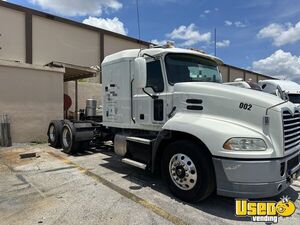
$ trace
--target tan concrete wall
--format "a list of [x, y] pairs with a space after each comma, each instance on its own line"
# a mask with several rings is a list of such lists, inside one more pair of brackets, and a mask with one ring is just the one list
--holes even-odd
[[258, 81], [261, 80], [266, 80], [270, 79], [270, 78], [262, 76], [258, 76]]
[[223, 66], [219, 66], [219, 69], [222, 75], [223, 81], [224, 82], [229, 82], [228, 79], [228, 67]]
[[[129, 49], [133, 49], [140, 48], [140, 44], [130, 41], [125, 40], [115, 37], [107, 35], [104, 35], [104, 55], [106, 56], [117, 52], [123, 50]], [[142, 48], [148, 48], [148, 46], [142, 45]]]
[[244, 74], [242, 70], [234, 69], [235, 68], [230, 68], [230, 82], [234, 81], [235, 79], [240, 78], [244, 79]]
[[26, 53], [25, 46], [25, 15], [24, 13], [9, 9], [0, 6], [0, 59], [10, 60], [15, 61], [25, 62], [25, 57]]
[[[33, 64], [39, 65], [43, 65], [53, 61], [58, 61], [83, 66], [100, 65], [100, 36], [99, 32], [86, 29], [73, 25], [33, 15]], [[26, 52], [25, 45], [25, 13], [3, 7], [0, 7], [0, 59], [11, 60], [25, 62], [25, 56]], [[126, 49], [140, 48], [140, 44], [135, 42], [112, 36], [108, 34], [104, 36], [104, 56]], [[240, 77], [243, 78], [243, 70], [237, 70], [232, 68], [232, 73], [230, 81]], [[228, 74], [226, 66], [221, 66], [220, 69], [222, 73], [224, 82], [228, 82]], [[99, 76], [87, 80], [90, 82], [99, 82], [100, 78]], [[271, 79], [267, 77], [259, 76], [259, 79]], [[142, 44], [142, 48], [147, 48], [148, 46]], [[248, 73], [247, 77], [252, 77], [251, 73]]]
[[[101, 84], [84, 82], [78, 82], [78, 110], [81, 109], [85, 109], [86, 105], [86, 100], [89, 99], [93, 99], [97, 100], [97, 102], [98, 106], [102, 104], [102, 100], [101, 96], [102, 86]], [[72, 100], [72, 105], [70, 109], [70, 111], [75, 112], [75, 82], [65, 82], [64, 85], [64, 93], [70, 96]]]
[[250, 73], [246, 72], [246, 79], [245, 80], [247, 81], [251, 79], [253, 82], [257, 82], [257, 75], [255, 74]]
[[[257, 82], [257, 78], [258, 76], [258, 80], [271, 79], [270, 77], [266, 77], [262, 75], [258, 75], [255, 73], [250, 72], [252, 71], [246, 71], [241, 68], [242, 69], [238, 69], [230, 67], [229, 67], [226, 65], [222, 65], [218, 67], [220, 68], [219, 69], [222, 74], [223, 80], [223, 82], [231, 82], [238, 78], [240, 78], [244, 79], [244, 70], [245, 72], [245, 80], [247, 81], [250, 79], [255, 82]], [[228, 79], [228, 68], [230, 68], [230, 76], [228, 81]]]
[[37, 16], [33, 16], [33, 64], [44, 65], [52, 61], [58, 61], [83, 66], [87, 66], [100, 65], [100, 36], [99, 32], [89, 30], [65, 23], [55, 21]]
[[44, 141], [48, 140], [46, 134], [48, 126], [50, 120], [63, 118], [63, 72], [58, 72], [48, 71], [37, 69], [32, 69], [33, 66], [25, 65], [25, 68], [15, 66], [11, 67], [6, 65], [0, 64], [0, 114], [8, 114], [11, 118], [11, 133], [13, 142], [23, 142]]

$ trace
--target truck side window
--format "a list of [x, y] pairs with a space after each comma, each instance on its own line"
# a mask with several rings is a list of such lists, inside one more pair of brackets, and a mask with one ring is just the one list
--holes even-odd
[[151, 87], [154, 91], [155, 92], [162, 92], [164, 89], [164, 84], [162, 71], [161, 64], [159, 60], [155, 61], [149, 62], [147, 64], [147, 87]]

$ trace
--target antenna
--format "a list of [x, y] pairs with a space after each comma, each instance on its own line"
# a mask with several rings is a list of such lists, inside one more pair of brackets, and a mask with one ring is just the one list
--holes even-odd
[[140, 23], [140, 19], [139, 4], [139, 0], [136, 0], [136, 4], [137, 18], [138, 32], [138, 36], [140, 44], [140, 50], [142, 46], [141, 45], [141, 41], [140, 43], [141, 37]]
[[215, 51], [214, 55], [217, 56], [217, 30], [215, 27], [214, 32], [214, 43]]

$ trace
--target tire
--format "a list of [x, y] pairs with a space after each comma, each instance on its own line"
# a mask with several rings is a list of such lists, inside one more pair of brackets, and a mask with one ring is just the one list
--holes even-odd
[[66, 123], [63, 127], [61, 135], [61, 145], [62, 143], [63, 152], [64, 152], [68, 154], [74, 154], [78, 152], [79, 152], [81, 146], [81, 142], [77, 142], [76, 139], [76, 132], [74, 127], [72, 123]]
[[180, 140], [172, 143], [167, 146], [163, 154], [161, 163], [162, 175], [172, 193], [181, 200], [188, 202], [198, 202], [206, 199], [215, 191], [215, 176], [211, 158], [202, 146], [188, 140]]
[[61, 136], [63, 125], [63, 121], [59, 120], [61, 121], [55, 120], [57, 121], [51, 121], [49, 125], [47, 134], [48, 136], [48, 141], [50, 145], [51, 146], [55, 148], [61, 148]]

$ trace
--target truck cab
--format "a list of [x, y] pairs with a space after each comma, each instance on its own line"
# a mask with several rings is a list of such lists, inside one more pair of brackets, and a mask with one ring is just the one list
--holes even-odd
[[287, 98], [296, 105], [300, 107], [300, 85], [295, 82], [286, 80], [263, 80], [258, 82], [261, 87], [263, 92], [270, 93], [282, 98]]
[[[186, 83], [213, 83], [218, 84], [222, 83], [222, 78], [218, 69], [218, 64], [223, 63], [218, 59], [204, 54], [189, 50], [170, 48], [155, 48], [144, 50], [139, 53], [139, 50], [127, 50], [107, 57], [102, 64], [103, 70], [103, 85], [105, 88], [101, 91], [105, 99], [103, 106], [104, 114], [103, 122], [106, 126], [120, 126], [146, 130], [151, 130], [160, 131], [163, 125], [171, 118], [171, 114], [177, 112], [179, 106], [174, 105], [174, 92], [177, 86]], [[136, 55], [140, 55], [144, 60], [143, 64], [138, 72], [134, 66]], [[119, 110], [126, 107], [129, 110]], [[120, 78], [120, 69], [123, 75]], [[206, 56], [200, 58], [199, 55]]]
[[217, 67], [223, 63], [220, 59], [198, 51], [175, 48], [152, 48], [125, 50], [106, 57], [102, 64], [102, 80], [103, 122], [83, 121], [64, 121], [61, 133], [61, 143], [65, 152], [73, 153], [79, 150], [82, 143], [88, 143], [93, 146], [102, 141], [111, 140], [114, 145], [114, 152], [121, 157], [122, 162], [156, 173], [161, 172], [163, 178], [174, 195], [185, 201], [191, 202], [200, 201], [211, 195], [215, 190], [217, 194], [233, 197], [260, 198], [278, 195], [290, 186], [291, 182], [299, 175], [300, 162], [300, 110], [293, 103], [263, 92], [222, 84], [222, 77]]
[[[215, 57], [195, 51], [175, 48], [155, 48], [142, 50], [128, 50], [108, 56], [103, 63], [103, 83], [104, 109], [103, 125], [111, 127], [155, 132], [154, 146], [159, 146], [148, 154], [153, 156], [146, 163], [152, 162], [151, 169], [155, 168], [156, 151], [160, 151], [160, 144], [155, 142], [165, 135], [182, 139], [187, 138], [197, 140], [201, 147], [211, 158], [218, 193], [234, 196], [238, 193], [243, 196], [261, 197], [277, 193], [287, 187], [288, 183], [280, 169], [291, 158], [299, 157], [300, 132], [300, 124], [288, 122], [297, 120], [300, 116], [299, 110], [291, 103], [266, 93], [221, 84], [223, 79], [217, 67], [223, 62]], [[132, 158], [139, 161], [132, 152]], [[177, 187], [181, 188], [180, 183], [175, 182]], [[285, 126], [285, 118], [290, 118], [288, 120]], [[174, 175], [172, 181], [179, 177]], [[177, 164], [185, 165], [184, 161]], [[286, 166], [284, 170], [290, 170]], [[190, 157], [186, 154], [184, 158]], [[300, 163], [296, 163], [298, 168]]]

